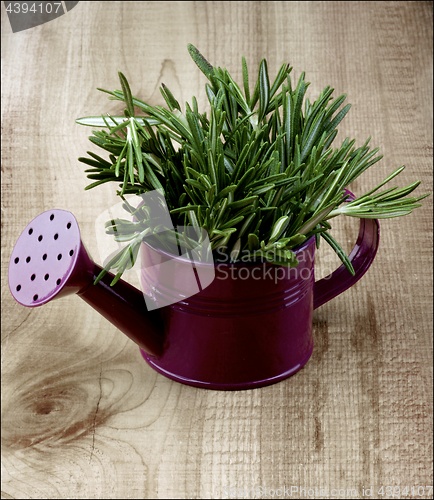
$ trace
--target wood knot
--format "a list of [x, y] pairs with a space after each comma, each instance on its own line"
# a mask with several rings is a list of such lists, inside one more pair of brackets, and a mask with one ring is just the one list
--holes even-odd
[[7, 410], [3, 417], [3, 443], [13, 449], [20, 449], [37, 446], [42, 447], [50, 447], [59, 446], [71, 441], [91, 432], [109, 416], [110, 412], [100, 404], [102, 396], [101, 381], [97, 374], [94, 378], [85, 379], [69, 376], [69, 379], [58, 381], [53, 378], [42, 380], [26, 387], [22, 386], [12, 393], [6, 406]]

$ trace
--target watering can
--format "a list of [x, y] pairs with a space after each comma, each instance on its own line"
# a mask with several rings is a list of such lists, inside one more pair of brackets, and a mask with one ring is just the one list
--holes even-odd
[[[154, 310], [148, 310], [142, 291], [121, 279], [111, 286], [114, 276], [110, 272], [94, 285], [102, 268], [92, 260], [82, 242], [77, 221], [70, 211], [54, 209], [42, 213], [30, 222], [16, 242], [9, 264], [9, 288], [16, 301], [26, 307], [42, 306], [50, 301], [73, 293], [79, 296], [137, 344], [145, 361], [160, 374], [184, 384], [216, 390], [231, 390], [250, 389], [276, 383], [298, 372], [309, 361], [313, 348], [312, 324], [313, 310], [330, 300], [357, 282], [367, 270], [375, 257], [379, 242], [379, 222], [373, 219], [361, 219], [358, 237], [349, 258], [355, 270], [354, 276], [342, 265], [328, 276], [316, 281], [314, 275], [315, 237], [310, 238], [294, 250], [299, 262], [297, 267], [280, 266], [266, 262], [197, 263], [195, 273], [199, 278], [212, 268], [213, 281], [194, 294]], [[143, 242], [142, 258], [153, 263], [164, 262], [173, 257], [162, 250], [156, 251]], [[182, 285], [184, 273], [191, 272], [191, 260], [179, 258], [178, 273], [172, 278]]]

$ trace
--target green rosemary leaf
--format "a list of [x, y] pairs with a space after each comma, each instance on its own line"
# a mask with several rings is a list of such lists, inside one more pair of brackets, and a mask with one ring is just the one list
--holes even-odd
[[277, 265], [283, 265], [287, 267], [295, 267], [299, 264], [296, 255], [290, 250], [284, 250], [276, 249], [272, 251], [274, 252], [269, 252], [265, 253], [265, 258], [271, 263]]
[[273, 189], [275, 186], [275, 184], [268, 184], [270, 185], [265, 185], [259, 188], [255, 189], [252, 190], [252, 194], [255, 195], [261, 195], [266, 193]]
[[253, 205], [257, 202], [258, 198], [258, 196], [249, 196], [249, 197], [229, 203], [228, 207], [232, 210], [239, 209], [243, 207]]
[[382, 200], [389, 202], [399, 200], [407, 196], [411, 193], [420, 185], [420, 181], [416, 181], [405, 187], [401, 188], [394, 188], [393, 191], [391, 190], [390, 194], [382, 193], [376, 196], [381, 196]]
[[173, 214], [178, 214], [182, 213], [187, 212], [198, 209], [202, 205], [188, 205], [186, 206], [177, 208], [170, 210], [170, 213]]
[[124, 159], [127, 149], [127, 144], [126, 142], [120, 154], [119, 155], [115, 165], [115, 176], [119, 178], [121, 165], [123, 159]]
[[322, 232], [321, 235], [333, 249], [345, 266], [350, 273], [354, 276], [355, 272], [353, 265], [344, 251], [337, 241], [333, 237], [330, 233], [326, 232]]
[[138, 177], [139, 183], [144, 183], [145, 179], [145, 174], [143, 165], [142, 150], [134, 144], [133, 143], [134, 155], [136, 159], [138, 173]]
[[300, 129], [303, 127], [304, 118], [302, 112], [302, 107], [305, 94], [309, 84], [305, 82], [304, 78], [306, 73], [302, 72], [299, 78], [297, 86], [292, 96], [294, 101], [294, 111], [292, 115], [292, 122], [291, 127], [293, 131], [293, 135], [294, 137], [299, 134]]
[[221, 229], [223, 230], [227, 229], [231, 229], [239, 223], [243, 221], [244, 220], [244, 216], [238, 216], [233, 218], [221, 225]]
[[98, 137], [94, 136], [90, 136], [89, 139], [92, 143], [109, 152], [115, 155], [119, 154], [119, 150], [123, 149], [118, 146], [114, 146], [110, 144]]
[[309, 130], [314, 122], [318, 115], [322, 113], [324, 115], [326, 114], [325, 111], [326, 106], [334, 90], [328, 86], [322, 92], [320, 97], [314, 104], [311, 108], [309, 115], [307, 112], [305, 113], [306, 121], [304, 126], [306, 130]]
[[252, 112], [248, 105], [248, 103], [244, 97], [238, 84], [236, 83], [228, 72], [226, 72], [225, 75], [227, 82], [222, 82], [227, 89], [232, 102], [235, 107], [232, 111], [232, 115], [237, 114], [236, 104], [238, 104], [246, 115], [250, 115]]
[[[107, 123], [104, 116], [89, 116], [87, 117], [82, 117], [75, 120], [76, 123], [82, 125], [92, 127], [107, 127]], [[110, 116], [111, 121], [112, 121], [117, 125], [122, 125], [122, 123], [128, 123], [128, 120], [126, 120], [125, 116], [119, 117]], [[140, 121], [144, 121], [146, 118], [140, 118]]]
[[109, 129], [109, 134], [113, 139], [117, 138], [120, 142], [124, 140], [124, 131], [123, 129], [129, 124], [129, 120], [125, 120], [125, 121], [119, 124], [114, 123], [114, 127], [112, 123], [112, 120], [108, 117], [102, 116], [107, 128]]
[[214, 204], [215, 196], [217, 190], [216, 185], [217, 184], [213, 184], [205, 193], [205, 200], [206, 200], [208, 205], [211, 206]]
[[359, 200], [363, 198], [371, 196], [372, 194], [389, 182], [398, 175], [405, 169], [405, 166], [401, 166], [393, 172], [380, 183], [373, 189], [370, 191], [366, 192], [363, 196], [358, 198]]
[[257, 249], [259, 248], [259, 240], [258, 236], [254, 233], [250, 233], [248, 236], [248, 248], [250, 252], [252, 252]]
[[338, 133], [338, 131], [339, 130], [335, 129], [327, 136], [327, 138], [324, 144], [324, 148], [322, 149], [326, 150], [328, 149], [335, 139]]
[[236, 190], [236, 191], [241, 192], [244, 188], [255, 175], [255, 168], [251, 166], [244, 174], [238, 182]]
[[328, 106], [325, 119], [329, 121], [330, 118], [337, 110], [343, 103], [347, 97], [347, 95], [346, 94], [342, 94], [337, 98]]
[[155, 173], [150, 164], [152, 162], [152, 158], [148, 155], [147, 157], [143, 157], [143, 160], [146, 172], [146, 176], [152, 188], [156, 190], [161, 190], [164, 192], [163, 186], [162, 185]]
[[266, 60], [262, 60], [260, 64], [259, 75], [259, 104], [258, 119], [258, 123], [260, 123], [266, 114], [268, 107], [270, 96], [270, 85]]
[[323, 115], [319, 115], [312, 126], [304, 141], [302, 136], [302, 140], [301, 161], [303, 162], [307, 157], [311, 151], [317, 140], [321, 131], [322, 125]]
[[187, 47], [191, 57], [198, 67], [204, 74], [207, 78], [211, 79], [213, 75], [213, 67], [204, 57], [194, 45], [188, 43]]
[[209, 190], [208, 186], [196, 180], [192, 179], [186, 179], [185, 182], [190, 185], [196, 188], [205, 192]]
[[214, 230], [215, 235], [218, 237], [213, 240], [216, 248], [222, 248], [225, 250], [227, 250], [228, 243], [233, 233], [234, 233], [238, 230], [235, 228], [226, 228], [228, 229], [220, 230]]
[[247, 232], [257, 216], [257, 214], [256, 213], [252, 213], [246, 218], [238, 234], [240, 239], [243, 237], [246, 232]]
[[191, 224], [196, 230], [200, 231], [201, 229], [201, 227], [197, 218], [194, 210], [190, 210], [187, 214]]
[[112, 165], [111, 163], [103, 159], [103, 158], [96, 154], [90, 151], [87, 151], [87, 154], [102, 165], [106, 167], [106, 168], [110, 168]]
[[217, 108], [218, 106], [216, 94], [215, 94], [213, 89], [212, 88], [209, 84], [206, 84], [205, 89], [209, 102], [213, 108]]
[[270, 175], [266, 177], [265, 176], [250, 183], [246, 186], [246, 190], [251, 189], [257, 187], [261, 187], [270, 183], [274, 183], [280, 181], [288, 180], [286, 174], [282, 173], [281, 173]]
[[279, 239], [276, 243], [275, 242], [276, 247], [288, 248], [297, 246], [303, 243], [307, 239], [306, 235], [298, 233], [294, 235], [293, 236]]
[[293, 123], [294, 107], [293, 100], [290, 94], [286, 88], [286, 94], [283, 100], [283, 124], [285, 135], [285, 151], [286, 161], [289, 166], [292, 158], [292, 153], [294, 141], [294, 132]]
[[113, 180], [111, 178], [107, 178], [96, 182], [92, 183], [88, 185], [83, 189], [88, 190], [89, 190], [104, 183], [109, 182]]
[[198, 120], [197, 116], [192, 112], [191, 108], [187, 105], [186, 114], [186, 119], [188, 124], [189, 130], [191, 134], [194, 146], [194, 150], [199, 153], [198, 155], [203, 161], [203, 149], [204, 135], [201, 127]]
[[132, 142], [135, 147], [140, 148], [140, 145], [134, 120], [134, 119], [130, 120], [129, 119], [128, 129], [130, 132], [131, 136], [131, 140]]
[[221, 227], [220, 226], [221, 221], [225, 220], [226, 217], [228, 213], [227, 209], [228, 203], [228, 198], [225, 198], [219, 202], [217, 202], [215, 206], [213, 208], [213, 229]]
[[128, 143], [127, 150], [126, 163], [128, 170], [130, 182], [133, 186], [135, 182], [134, 171], [134, 157], [133, 148], [131, 143]]
[[255, 107], [258, 101], [259, 97], [259, 79], [257, 79], [254, 89], [249, 102], [249, 108], [253, 110]]
[[275, 94], [279, 88], [288, 77], [289, 73], [293, 70], [292, 69], [289, 64], [283, 64], [280, 68], [276, 77], [271, 87], [270, 92], [270, 98], [272, 98]]
[[93, 170], [88, 170], [85, 172], [90, 172], [87, 176], [88, 179], [94, 179], [98, 180], [108, 178], [113, 181], [113, 172], [111, 171], [103, 171], [99, 170], [97, 171]]
[[134, 107], [133, 103], [132, 96], [129, 84], [125, 76], [120, 72], [118, 72], [118, 74], [120, 81], [125, 101], [125, 102], [127, 106], [128, 115], [131, 117], [135, 116], [134, 115]]
[[247, 103], [248, 101], [249, 103], [250, 99], [249, 78], [247, 62], [244, 56], [242, 58], [242, 68], [243, 80], [244, 92]]
[[328, 206], [317, 212], [310, 218], [299, 228], [298, 232], [301, 234], [307, 234], [311, 231], [323, 220], [331, 213], [336, 204], [336, 201]]
[[[86, 164], [94, 167], [98, 169], [107, 168], [106, 163], [108, 162], [104, 162], [104, 163], [84, 157], [79, 157], [78, 160], [79, 161]], [[85, 172], [88, 172], [90, 170], [85, 170]], [[112, 165], [108, 164], [110, 168], [110, 166]]]
[[284, 231], [287, 225], [289, 220], [289, 216], [281, 216], [276, 222], [273, 227], [270, 235], [269, 242], [273, 242], [277, 240], [279, 237]]
[[233, 263], [234, 262], [236, 261], [241, 249], [241, 240], [239, 237], [233, 246], [230, 252], [230, 259]]
[[347, 105], [342, 108], [342, 109], [335, 117], [326, 127], [326, 131], [330, 132], [336, 128], [346, 115], [350, 109], [352, 105], [348, 104]]
[[173, 95], [166, 85], [163, 82], [160, 91], [167, 104], [168, 105], [170, 110], [177, 109], [181, 112], [181, 108], [179, 102], [175, 99]]

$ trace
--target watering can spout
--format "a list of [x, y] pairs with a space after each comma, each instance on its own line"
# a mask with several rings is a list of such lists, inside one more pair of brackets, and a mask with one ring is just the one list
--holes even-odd
[[149, 354], [158, 356], [163, 351], [163, 343], [164, 327], [159, 310], [148, 311], [141, 291], [123, 280], [119, 280], [114, 286], [109, 285], [114, 276], [108, 272], [95, 286], [93, 282], [102, 269], [95, 264], [92, 274], [92, 282], [83, 290], [78, 292], [79, 296]]
[[54, 299], [73, 293], [78, 295], [150, 355], [157, 356], [162, 353], [164, 341], [164, 326], [159, 310], [148, 311], [142, 292], [123, 280], [119, 280], [114, 286], [109, 285], [115, 276], [108, 272], [97, 284], [93, 283], [103, 269], [92, 261], [81, 240], [78, 224], [75, 218], [70, 212], [57, 209], [44, 212], [31, 221], [19, 237], [13, 250], [9, 266], [9, 286], [12, 294], [16, 301], [27, 307], [35, 307], [43, 305]]

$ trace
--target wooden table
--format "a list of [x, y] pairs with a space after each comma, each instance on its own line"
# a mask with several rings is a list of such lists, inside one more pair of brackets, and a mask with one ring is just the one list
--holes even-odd
[[[117, 199], [111, 185], [84, 192], [87, 179], [77, 158], [92, 148], [87, 138], [89, 130], [74, 123], [81, 116], [111, 112], [115, 105], [95, 88], [118, 89], [118, 69], [127, 74], [134, 93], [152, 104], [163, 103], [158, 87], [164, 81], [182, 103], [196, 95], [200, 104], [205, 105], [204, 79], [188, 56], [186, 45], [192, 41], [214, 64], [226, 67], [239, 79], [243, 54], [253, 69], [266, 56], [271, 74], [284, 62], [290, 62], [295, 76], [306, 70], [312, 97], [330, 83], [338, 96], [345, 91], [353, 108], [342, 124], [340, 134], [356, 138], [359, 145], [370, 135], [373, 145], [379, 145], [385, 158], [352, 187], [357, 194], [374, 185], [403, 163], [408, 167], [400, 177], [401, 185], [420, 179], [419, 195], [432, 189], [432, 2], [366, 2], [80, 2], [70, 12], [46, 24], [13, 34], [2, 2], [2, 447], [2, 498], [392, 498], [391, 486], [397, 498], [432, 498], [432, 386], [432, 197], [411, 216], [382, 222], [381, 248], [371, 269], [358, 284], [314, 313], [315, 351], [307, 366], [292, 378], [266, 388], [235, 392], [206, 391], [172, 382], [144, 365], [135, 345], [77, 297], [67, 297], [32, 310], [20, 306], [10, 297], [7, 281], [8, 262], [14, 242], [27, 223], [41, 211], [57, 206], [73, 212], [80, 223], [83, 239], [94, 258], [99, 259], [94, 234], [95, 217]], [[349, 239], [353, 226], [345, 221], [342, 234]], [[320, 256], [321, 265], [332, 261]]]

